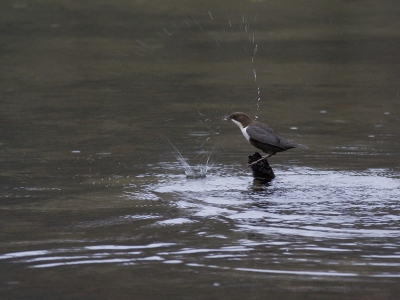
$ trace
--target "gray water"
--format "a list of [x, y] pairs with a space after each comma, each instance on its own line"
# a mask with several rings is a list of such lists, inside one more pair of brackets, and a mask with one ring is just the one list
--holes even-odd
[[[400, 278], [400, 232], [399, 103], [400, 99], [399, 6], [396, 1], [302, 1], [230, 1], [174, 2], [88, 1], [6, 1], [1, 3], [0, 144], [1, 157], [0, 192], [0, 296], [4, 299], [398, 299]], [[285, 137], [306, 145], [309, 149], [293, 149], [268, 159], [277, 177], [267, 184], [254, 180], [246, 158], [255, 152], [232, 122], [222, 122], [222, 117], [233, 111], [243, 111], [274, 128]], [[188, 166], [195, 171], [205, 167], [208, 175], [203, 179], [186, 179]]]

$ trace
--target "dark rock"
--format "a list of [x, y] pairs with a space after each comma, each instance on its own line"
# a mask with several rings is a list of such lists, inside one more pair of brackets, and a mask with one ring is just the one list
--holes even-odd
[[[257, 152], [252, 155], [248, 155], [248, 163], [251, 168], [253, 172], [253, 176], [255, 179], [259, 179], [269, 181], [276, 177], [275, 176], [273, 171], [268, 162], [267, 158], [261, 160], [262, 156]], [[257, 163], [252, 164], [253, 162]], [[258, 160], [260, 160], [260, 161], [256, 162]]]

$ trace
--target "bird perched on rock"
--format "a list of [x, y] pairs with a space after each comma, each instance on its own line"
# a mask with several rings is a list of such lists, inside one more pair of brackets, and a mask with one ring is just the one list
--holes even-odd
[[282, 137], [275, 131], [271, 128], [265, 124], [252, 120], [248, 115], [242, 112], [235, 112], [230, 115], [223, 118], [223, 120], [231, 120], [240, 128], [243, 135], [248, 140], [250, 144], [268, 154], [261, 159], [267, 158], [279, 152], [285, 151], [292, 148], [301, 148], [305, 149], [309, 147], [299, 144], [295, 143]]

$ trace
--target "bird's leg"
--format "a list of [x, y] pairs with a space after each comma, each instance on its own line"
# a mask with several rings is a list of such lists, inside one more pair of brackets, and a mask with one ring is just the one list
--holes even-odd
[[261, 158], [256, 161], [253, 162], [248, 165], [248, 166], [252, 166], [252, 165], [257, 163], [272, 156], [272, 154], [269, 154], [265, 155], [265, 156]]

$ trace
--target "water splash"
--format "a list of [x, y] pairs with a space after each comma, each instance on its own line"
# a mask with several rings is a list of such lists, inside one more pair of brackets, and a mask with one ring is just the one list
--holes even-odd
[[200, 26], [199, 22], [195, 19], [193, 15], [191, 15], [192, 18], [198, 27], [203, 31], [205, 30]]
[[[257, 82], [257, 73], [255, 65], [255, 59], [258, 49], [258, 44], [255, 43], [255, 38], [254, 34], [252, 35], [249, 34], [249, 40], [254, 46], [253, 51], [253, 55], [251, 59], [252, 67], [253, 74], [255, 82]], [[258, 117], [257, 113], [258, 114], [260, 107], [260, 99], [261, 101], [260, 94], [260, 88], [258, 85], [257, 90], [257, 96], [256, 111], [255, 118], [257, 121]]]
[[[205, 31], [201, 23], [206, 24], [218, 22], [218, 18], [221, 17], [227, 22], [232, 29], [234, 22], [240, 26], [239, 29], [248, 41], [244, 44], [246, 53], [248, 50], [251, 54], [251, 71], [255, 81], [257, 84], [257, 77], [256, 56], [258, 52], [258, 45], [255, 34], [249, 29], [253, 27], [250, 22], [257, 22], [257, 14], [255, 13], [250, 15], [240, 14], [235, 21], [232, 18], [226, 9], [222, 16], [217, 13], [210, 10], [206, 10], [205, 15], [182, 14], [175, 20], [171, 20], [168, 26], [158, 28], [158, 30], [154, 30], [154, 33], [160, 37], [167, 39], [178, 34], [185, 26], [190, 27], [195, 31]], [[135, 47], [139, 48], [142, 52], [151, 52], [152, 46], [138, 39], [134, 39], [136, 43]], [[226, 27], [222, 25], [223, 33], [220, 35], [215, 35], [214, 38], [215, 45], [219, 48], [223, 48], [224, 45], [220, 42], [223, 40], [223, 34], [226, 33]], [[259, 119], [257, 115], [260, 109], [260, 104], [261, 100], [260, 95], [260, 87], [256, 86], [258, 95], [253, 101], [257, 99], [255, 111], [256, 109], [255, 119]], [[142, 56], [142, 53], [135, 53]]]
[[209, 170], [213, 167], [214, 163], [211, 159], [212, 152], [207, 152], [203, 150], [195, 157], [202, 155], [202, 159], [205, 158], [205, 163], [200, 165], [196, 168], [190, 165], [187, 161], [188, 159], [184, 158], [180, 151], [179, 151], [165, 135], [159, 135], [171, 146], [174, 151], [171, 152], [175, 159], [179, 162], [185, 173], [187, 179], [196, 179], [205, 178]]
[[257, 103], [256, 112], [255, 119], [258, 119], [258, 115], [257, 115], [259, 111], [260, 107], [260, 102], [261, 98], [260, 95], [260, 87], [258, 87], [257, 90]]

